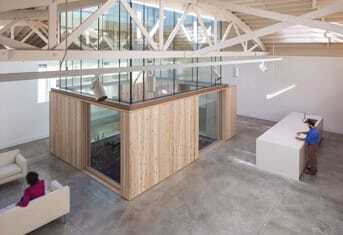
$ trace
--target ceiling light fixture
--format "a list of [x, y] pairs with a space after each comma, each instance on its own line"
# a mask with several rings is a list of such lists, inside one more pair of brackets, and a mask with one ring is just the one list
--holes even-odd
[[233, 70], [233, 78], [238, 78], [239, 77], [240, 73], [239, 67], [236, 65], [234, 65]]
[[266, 99], [268, 99], [268, 100], [280, 95], [290, 90], [295, 88], [296, 86], [297, 85], [293, 84], [289, 86], [276, 92], [272, 93], [266, 95]]
[[264, 61], [259, 65], [259, 69], [263, 72], [268, 72], [268, 67], [266, 65]]

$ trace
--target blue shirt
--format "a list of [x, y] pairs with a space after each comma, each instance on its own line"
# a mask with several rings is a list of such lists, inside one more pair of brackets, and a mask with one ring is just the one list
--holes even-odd
[[320, 140], [320, 136], [318, 130], [315, 128], [310, 128], [310, 129], [306, 136], [305, 143], [307, 144], [311, 144], [311, 145], [315, 144], [319, 144]]

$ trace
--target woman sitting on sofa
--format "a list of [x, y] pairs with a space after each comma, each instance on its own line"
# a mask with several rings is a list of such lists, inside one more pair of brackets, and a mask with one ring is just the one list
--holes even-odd
[[45, 185], [44, 180], [39, 180], [39, 176], [38, 173], [34, 172], [29, 172], [26, 176], [26, 180], [29, 185], [30, 186], [26, 188], [23, 196], [17, 204], [17, 206], [22, 207], [26, 207], [29, 203], [31, 201], [37, 198], [45, 195]]

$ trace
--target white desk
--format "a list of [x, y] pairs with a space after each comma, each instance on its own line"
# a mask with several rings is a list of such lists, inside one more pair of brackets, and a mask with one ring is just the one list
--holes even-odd
[[[298, 131], [307, 131], [308, 129], [307, 124], [304, 123], [304, 113], [291, 113], [262, 135], [256, 139], [256, 166], [260, 169], [292, 178], [298, 180], [305, 166], [305, 147], [304, 141], [298, 140], [295, 138]], [[318, 120], [316, 126], [320, 132], [322, 132], [323, 126], [323, 118], [319, 116], [309, 114], [305, 117]]]

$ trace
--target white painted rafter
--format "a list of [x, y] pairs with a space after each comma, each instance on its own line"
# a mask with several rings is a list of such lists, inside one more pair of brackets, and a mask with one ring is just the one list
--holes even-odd
[[[231, 12], [227, 10], [224, 9], [226, 8], [220, 8], [212, 4], [204, 3], [198, 3], [198, 8], [202, 10], [202, 12], [208, 12], [212, 14], [213, 15], [217, 15], [221, 20], [234, 23], [245, 33], [251, 33], [252, 29], [244, 22], [239, 18]], [[266, 51], [266, 48], [263, 43], [262, 40], [257, 37], [255, 37], [250, 39], [256, 42], [259, 46], [259, 47], [262, 51]]]
[[34, 31], [32, 30], [20, 41], [23, 42], [24, 42], [30, 38], [34, 33]]
[[[232, 3], [230, 2], [220, 3], [218, 2], [219, 6], [223, 6], [222, 7], [226, 6], [228, 10], [233, 11], [239, 12], [260, 17], [264, 18], [268, 18], [274, 20], [285, 22], [292, 24], [302, 25], [321, 29], [330, 31], [343, 34], [343, 27], [338, 25], [316, 20], [285, 14], [267, 10], [259, 9]], [[342, 3], [337, 5], [342, 9], [343, 2], [340, 2]]]
[[[241, 34], [236, 24], [234, 23], [233, 22], [233, 27], [237, 36], [240, 36]], [[248, 42], [244, 41], [240, 43], [242, 44], [241, 45], [244, 51], [247, 51], [247, 43]]]
[[0, 13], [0, 20], [47, 20], [48, 16], [48, 14], [47, 10], [41, 9], [35, 10], [37, 9], [26, 9], [24, 10], [14, 10]]
[[13, 25], [12, 27], [11, 25], [10, 32], [10, 37], [13, 41], [15, 38], [15, 26], [17, 25]]
[[160, 21], [158, 20], [150, 31], [149, 33], [150, 37], [154, 37], [154, 36], [158, 30], [159, 28]]
[[[283, 22], [268, 26], [243, 35], [226, 40], [214, 46], [212, 46], [198, 50], [199, 53], [207, 53], [211, 51], [215, 51], [226, 48], [242, 43], [242, 42], [252, 40], [252, 39], [275, 33], [298, 23], [295, 22], [291, 23], [288, 20], [287, 22]], [[332, 4], [324, 7], [320, 9], [313, 11], [297, 17], [300, 21], [306, 19], [316, 19], [328, 15], [343, 11], [343, 2], [341, 2]]]
[[232, 22], [230, 23], [229, 23], [222, 37], [221, 42], [225, 41], [229, 34], [230, 34], [233, 24]]
[[164, 42], [164, 0], [159, 0], [159, 23], [160, 21], [159, 28], [159, 49], [162, 50], [163, 50]]
[[268, 62], [272, 62], [281, 61], [283, 58], [251, 58], [253, 59], [235, 60], [218, 61], [206, 62], [186, 63], [178, 64], [166, 64], [138, 66], [105, 68], [85, 69], [66, 70], [60, 71], [33, 72], [17, 73], [0, 74], [0, 82], [17, 81], [23, 80], [44, 79], [55, 78], [61, 76], [79, 76], [96, 75], [96, 76], [108, 74], [119, 73], [125, 73], [145, 71], [165, 70], [180, 69], [198, 67], [207, 67], [225, 65], [248, 64], [255, 63]]
[[249, 47], [248, 52], [252, 52], [253, 51], [258, 47], [258, 44], [253, 45], [250, 49]]
[[[120, 0], [124, 7], [128, 12], [134, 23], [136, 23], [139, 29], [146, 38], [151, 46], [155, 50], [167, 50], [178, 32], [182, 29], [183, 23], [192, 5], [196, 8], [198, 8], [197, 13], [199, 20], [200, 27], [202, 28], [202, 33], [207, 42], [212, 46], [217, 44], [218, 40], [212, 41], [211, 35], [206, 28], [203, 20], [199, 11], [206, 11], [200, 8], [207, 5], [198, 2], [190, 3], [190, 1], [186, 1], [186, 4], [183, 4], [183, 9], [184, 13], [179, 19], [177, 24], [165, 42], [164, 43], [163, 36], [164, 30], [162, 25], [159, 23], [149, 32], [146, 30], [141, 21], [137, 16], [136, 12], [130, 7], [126, 0]], [[84, 6], [84, 4], [91, 5], [102, 3], [94, 14], [90, 16], [80, 25], [67, 36], [63, 41], [58, 44], [56, 38], [57, 38], [56, 34], [57, 30], [52, 30], [46, 31], [47, 26], [37, 25], [39, 23], [44, 24], [38, 21], [34, 27], [33, 32], [30, 32], [31, 35], [25, 38], [24, 42], [34, 33], [35, 33], [45, 42], [49, 44], [49, 49], [63, 50], [66, 45], [66, 41], [68, 46], [74, 41], [93, 23], [111, 7], [114, 1], [110, 0], [87, 0], [85, 1], [69, 1], [72, 3], [68, 4], [68, 11], [70, 6], [76, 7], [79, 6]], [[246, 24], [244, 28], [244, 22], [239, 22], [239, 19], [235, 15], [231, 16], [221, 9], [217, 9], [220, 14], [218, 14], [218, 19], [232, 21], [232, 16], [236, 24], [242, 31], [249, 32], [250, 29]], [[56, 8], [60, 10], [65, 10], [64, 1], [54, 0], [46, 1], [48, 7], [48, 11], [51, 16], [56, 13]], [[163, 22], [164, 17], [163, 8], [168, 1], [164, 0], [160, 0], [161, 7], [160, 16]], [[153, 37], [159, 28], [159, 41], [157, 44], [153, 39]], [[54, 19], [58, 16], [53, 16], [51, 23], [54, 23], [53, 28], [57, 28], [57, 23]], [[104, 38], [107, 44], [111, 47], [108, 41]], [[53, 39], [50, 40], [52, 34], [54, 34]], [[50, 21], [49, 17], [49, 28], [51, 28]], [[43, 34], [49, 34], [49, 38]], [[215, 38], [218, 39], [218, 35], [215, 35]], [[224, 39], [219, 40], [218, 44]], [[161, 48], [161, 40], [163, 45]], [[223, 17], [224, 12], [226, 15]], [[258, 39], [255, 41], [258, 43]], [[261, 44], [258, 44], [262, 48]], [[232, 27], [233, 23], [230, 27]], [[227, 35], [225, 37], [226, 40]]]
[[[86, 58], [92, 60], [102, 59], [106, 60], [127, 59], [148, 59], [161, 58], [159, 59], [168, 58], [184, 58], [207, 57], [229, 57], [252, 56], [265, 56], [269, 54], [266, 52], [234, 52], [230, 51], [216, 52], [211, 52], [205, 55], [200, 54], [195, 51], [149, 51], [147, 54], [147, 51], [113, 51], [105, 50], [100, 52], [93, 50], [69, 50], [66, 56], [66, 60], [80, 60]], [[64, 55], [64, 50], [42, 50], [38, 49], [24, 50], [6, 50], [2, 49], [4, 50], [0, 50], [0, 61], [34, 61], [61, 60]]]
[[[130, 6], [126, 0], [120, 0], [120, 1], [125, 9], [126, 9], [128, 13], [139, 29], [146, 38], [151, 47], [155, 50], [158, 50], [158, 46], [156, 42], [154, 41], [152, 37], [150, 37], [149, 33], [144, 26], [138, 17], [136, 13]], [[161, 23], [161, 18], [160, 21]], [[161, 25], [160, 26], [161, 28]]]
[[0, 11], [6, 11], [20, 9], [24, 9], [36, 7], [45, 6], [49, 5], [49, 2], [50, 4], [51, 0], [28, 0], [22, 1], [24, 0], [10, 0], [12, 1], [1, 0], [0, 3]]
[[17, 20], [13, 20], [7, 24], [2, 28], [0, 30], [0, 35], [9, 30], [11, 30], [12, 27], [16, 25], [19, 21]]
[[205, 38], [207, 43], [211, 46], [213, 45], [213, 43], [208, 32], [202, 17], [197, 7], [193, 5], [192, 8], [195, 12], [197, 16], [198, 22], [200, 24], [201, 30], [202, 33], [204, 38]]
[[0, 44], [1, 44], [14, 49], [30, 49], [37, 48], [33, 46], [10, 38], [0, 35]]
[[57, 3], [55, 2], [53, 2], [49, 5], [48, 10], [49, 13], [48, 18], [48, 29], [47, 27], [48, 33], [48, 40], [49, 38], [48, 44], [48, 48], [51, 49], [58, 43], [58, 31], [59, 33], [58, 26], [58, 12]]
[[[68, 10], [74, 10], [82, 7], [95, 6], [99, 4], [99, 3], [103, 3], [102, 7], [106, 4], [106, 0], [84, 0], [80, 1], [68, 0]], [[47, 1], [43, 3], [39, 3], [37, 2], [33, 4], [43, 5], [48, 4], [48, 11], [50, 14], [50, 6], [57, 7], [61, 11], [65, 10], [65, 1], [59, 0], [50, 0], [52, 1]], [[81, 33], [77, 36], [76, 31], [74, 33], [74, 31], [69, 35], [68, 39], [68, 43], [69, 45], [74, 41], [73, 38], [77, 39], [77, 38]], [[163, 8], [166, 3], [170, 4], [170, 1], [161, 0], [160, 5], [161, 3], [163, 7], [159, 10], [161, 10], [162, 14], [160, 13], [161, 17], [164, 14], [162, 8]], [[58, 49], [63, 49], [65, 46], [65, 40], [58, 45], [56, 44]], [[159, 34], [159, 41], [163, 41], [163, 37], [161, 36], [163, 33], [163, 31], [160, 27]], [[207, 33], [207, 36], [204, 35], [204, 39], [209, 38], [208, 32], [206, 30], [202, 30], [203, 34]], [[203, 5], [203, 4], [196, 1], [193, 1], [195, 6], [199, 6]], [[166, 44], [165, 43], [162, 49], [166, 50], [165, 46]], [[42, 10], [36, 9], [38, 10], [34, 9], [32, 11], [40, 11]], [[157, 45], [160, 50], [162, 45]], [[185, 1], [186, 4], [190, 4], [189, 1]], [[31, 12], [25, 12], [25, 14], [29, 14]], [[153, 41], [151, 40], [145, 35], [148, 39], [148, 41]], [[172, 40], [168, 42], [168, 39], [167, 41], [170, 45]], [[224, 20], [220, 17], [217, 17], [221, 20]], [[49, 48], [53, 48], [52, 44]], [[21, 10], [17, 11], [24, 11], [25, 9]], [[17, 8], [21, 9], [21, 6]], [[151, 36], [150, 32], [148, 35]], [[178, 5], [182, 5], [181, 3]], [[32, 12], [32, 16], [34, 13]], [[154, 45], [154, 43], [151, 44]], [[125, 0], [120, 0], [123, 1]], [[163, 29], [163, 24], [162, 27]], [[43, 32], [43, 27], [42, 30]], [[152, 48], [155, 49], [157, 48]]]
[[32, 31], [41, 39], [47, 44], [48, 44], [48, 38], [39, 31], [39, 28], [36, 27], [36, 25], [30, 22], [26, 22], [26, 25], [31, 28]]
[[112, 7], [115, 2], [115, 0], [108, 0], [108, 1], [98, 8], [95, 12], [85, 19], [83, 23], [81, 24], [76, 28], [68, 35], [66, 35], [66, 38], [54, 48], [58, 49], [63, 49], [67, 46], [68, 47], [88, 28], [93, 24], [95, 20], [96, 20], [108, 10]]
[[213, 40], [214, 44], [217, 44], [218, 42], [218, 36], [219, 38], [218, 31], [218, 22], [216, 18], [214, 20], [214, 36]]
[[183, 12], [184, 12], [182, 16], [179, 18], [177, 23], [173, 30], [170, 34], [165, 44], [164, 45], [163, 50], [167, 50], [174, 39], [176, 35], [179, 31], [181, 27], [181, 24], [182, 26], [187, 15], [191, 5], [189, 2], [185, 7]]
[[188, 41], [191, 42], [192, 42], [192, 37], [191, 36], [185, 27], [184, 24], [180, 24], [182, 25], [180, 26]]

